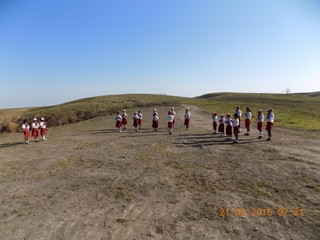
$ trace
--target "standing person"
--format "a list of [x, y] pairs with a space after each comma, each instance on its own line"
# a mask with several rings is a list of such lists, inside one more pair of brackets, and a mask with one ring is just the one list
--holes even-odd
[[118, 128], [118, 131], [121, 132], [122, 122], [122, 117], [119, 111], [118, 113], [117, 111], [115, 119], [116, 121], [116, 128]]
[[46, 137], [46, 133], [47, 131], [45, 119], [43, 118], [44, 117], [40, 118], [40, 135], [41, 135], [43, 140], [47, 140]]
[[218, 132], [221, 134], [220, 137], [224, 137], [225, 127], [225, 121], [224, 114], [221, 114], [220, 116], [219, 123]]
[[122, 115], [122, 123], [123, 129], [124, 131], [127, 127], [127, 122], [128, 124], [127, 120], [127, 116], [128, 116], [126, 112], [126, 109], [124, 109]]
[[[231, 116], [229, 112], [226, 116], [225, 122], [226, 128], [226, 130], [227, 140], [231, 140], [232, 136], [232, 135], [233, 119], [232, 121]], [[236, 113], [235, 114], [236, 116]]]
[[218, 118], [218, 117], [216, 112], [215, 112], [213, 113], [212, 114], [213, 128], [213, 134], [216, 134], [217, 132]]
[[143, 129], [142, 128], [142, 123], [143, 115], [139, 109], [138, 114], [138, 122], [139, 130]]
[[235, 113], [234, 115], [233, 124], [233, 130], [235, 138], [234, 143], [238, 143], [239, 126], [239, 118], [238, 114]]
[[174, 108], [171, 108], [171, 112], [173, 117], [173, 128], [175, 128], [176, 118], [176, 111], [175, 113]]
[[185, 121], [184, 119], [184, 124], [186, 127], [187, 132], [189, 129], [190, 120], [191, 116], [191, 112], [190, 112], [189, 108], [186, 108], [185, 114], [184, 117]]
[[154, 131], [158, 131], [158, 127], [159, 117], [157, 112], [155, 108], [153, 111], [152, 120], [152, 126], [154, 129]]
[[240, 126], [242, 114], [242, 111], [241, 111], [239, 106], [237, 106], [236, 109], [235, 115], [236, 113], [238, 116], [239, 121], [239, 125], [238, 128], [239, 128], [238, 132], [240, 133]]
[[30, 132], [30, 127], [28, 123], [27, 124], [27, 120], [24, 120], [22, 125], [22, 129], [24, 133], [24, 139], [26, 144], [30, 143], [29, 142]]
[[168, 124], [169, 135], [170, 134], [174, 133], [173, 132], [173, 126], [174, 128], [173, 124], [174, 120], [174, 116], [172, 111], [169, 111], [168, 114], [167, 118]]
[[136, 133], [138, 131], [139, 121], [139, 117], [137, 112], [134, 112], [133, 121], [133, 125], [135, 128]]
[[262, 109], [260, 109], [258, 110], [257, 123], [257, 128], [259, 132], [259, 134], [258, 139], [262, 139], [263, 137], [263, 133], [262, 129], [263, 125], [264, 117]]
[[34, 137], [35, 142], [38, 142], [39, 130], [39, 124], [37, 118], [34, 118], [32, 124], [31, 123], [32, 134], [31, 132], [32, 137]]
[[245, 121], [245, 126], [247, 130], [247, 132], [243, 135], [248, 136], [250, 135], [250, 127], [252, 115], [252, 112], [250, 108], [248, 106], [246, 109], [245, 118], [246, 116]]
[[272, 136], [271, 131], [273, 127], [274, 120], [274, 116], [273, 109], [271, 108], [269, 108], [268, 113], [266, 118], [267, 120], [267, 124], [266, 129], [268, 132], [268, 137], [267, 141], [270, 141]]

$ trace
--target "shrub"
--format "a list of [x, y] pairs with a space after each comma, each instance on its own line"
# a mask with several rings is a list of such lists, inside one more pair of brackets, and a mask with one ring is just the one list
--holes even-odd
[[0, 126], [0, 133], [12, 133], [17, 131], [18, 129], [18, 128], [17, 124], [11, 121], [5, 121], [1, 123]]

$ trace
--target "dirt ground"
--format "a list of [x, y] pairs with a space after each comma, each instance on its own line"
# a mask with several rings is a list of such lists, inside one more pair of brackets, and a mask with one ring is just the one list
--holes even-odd
[[[160, 108], [160, 132], [154, 132], [151, 127], [152, 109], [143, 109], [144, 117], [143, 130], [134, 133], [131, 120], [128, 129], [121, 133], [115, 132], [113, 116], [98, 118], [74, 124], [48, 129], [48, 141], [32, 142], [28, 145], [24, 144], [22, 134], [0, 135], [0, 239], [138, 239], [298, 239], [320, 239], [320, 140], [319, 133], [289, 130], [275, 127], [273, 141], [258, 140], [255, 122], [252, 126], [252, 136], [246, 137], [242, 128], [239, 144], [234, 144], [211, 133], [211, 116], [205, 114], [196, 107], [191, 107], [192, 117], [190, 130], [186, 131], [183, 125], [184, 105], [177, 108], [178, 117], [177, 126], [173, 135], [167, 134], [165, 121], [167, 108]], [[129, 110], [130, 119], [133, 111]]]

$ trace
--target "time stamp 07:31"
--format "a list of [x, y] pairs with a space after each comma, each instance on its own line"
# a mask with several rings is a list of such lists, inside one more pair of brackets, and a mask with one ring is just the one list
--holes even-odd
[[218, 213], [220, 217], [226, 217], [230, 216], [243, 217], [251, 216], [252, 217], [268, 217], [275, 216], [280, 217], [289, 216], [298, 217], [303, 216], [303, 208], [275, 208], [277, 209], [269, 208], [249, 208], [251, 209], [243, 208], [237, 208], [233, 209], [229, 208], [220, 208]]

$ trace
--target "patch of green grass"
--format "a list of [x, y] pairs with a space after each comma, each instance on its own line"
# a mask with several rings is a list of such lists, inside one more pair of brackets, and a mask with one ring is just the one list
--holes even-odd
[[305, 176], [298, 176], [300, 177], [296, 177], [296, 181], [297, 180], [302, 183], [303, 183], [305, 187], [316, 191], [320, 192], [320, 184], [309, 178]]
[[164, 165], [165, 165], [174, 169], [181, 170], [183, 170], [187, 168], [187, 167], [189, 167], [184, 164], [178, 161], [170, 160], [166, 161], [165, 160]]
[[180, 189], [186, 191], [191, 191], [196, 190], [200, 192], [206, 191], [210, 194], [215, 193], [217, 193], [219, 189], [219, 186], [212, 180], [204, 176], [200, 175], [191, 175], [185, 172], [181, 172], [177, 174], [176, 173], [175, 180], [176, 186]]
[[106, 191], [108, 192], [108, 195], [111, 195], [115, 197], [115, 199], [120, 200], [124, 200], [128, 202], [131, 202], [134, 198], [134, 194], [132, 189], [129, 185], [124, 183], [122, 184], [118, 183], [107, 187]]
[[320, 97], [310, 97], [302, 95], [290, 94], [261, 94], [223, 93], [211, 96], [201, 96], [196, 99], [205, 100], [197, 104], [209, 114], [215, 111], [219, 113], [234, 113], [236, 106], [240, 106], [244, 114], [246, 107], [250, 107], [253, 112], [253, 125], [257, 116], [257, 110], [261, 108], [264, 110], [264, 115], [266, 116], [266, 110], [270, 107], [272, 107], [275, 115], [275, 127], [278, 126], [288, 128], [306, 130], [320, 130], [320, 117], [319, 113], [320, 105]]
[[60, 160], [50, 165], [49, 169], [54, 170], [63, 170], [72, 168], [73, 165], [74, 167], [74, 161], [70, 159], [62, 159], [64, 160]]

